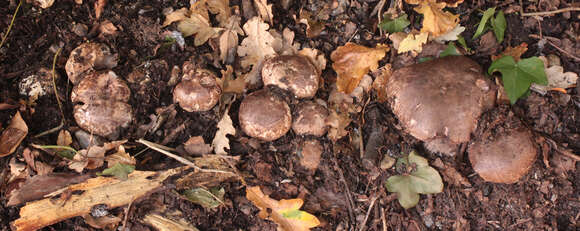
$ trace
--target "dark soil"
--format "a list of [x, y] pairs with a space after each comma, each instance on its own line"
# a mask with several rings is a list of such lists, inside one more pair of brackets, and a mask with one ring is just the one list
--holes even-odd
[[[335, 142], [325, 137], [319, 139], [325, 148], [317, 171], [312, 173], [300, 166], [296, 152], [305, 138], [290, 133], [275, 141], [256, 144], [240, 130], [237, 113], [242, 97], [238, 97], [232, 104], [229, 113], [238, 132], [231, 140], [231, 155], [241, 157], [237, 167], [249, 185], [258, 185], [274, 199], [303, 198], [305, 203], [302, 209], [317, 216], [322, 226], [313, 230], [407, 230], [578, 230], [580, 214], [580, 176], [579, 165], [563, 155], [561, 150], [570, 150], [578, 156], [580, 152], [580, 83], [576, 89], [568, 89], [568, 94], [550, 92], [543, 96], [534, 92], [508, 109], [533, 131], [542, 150], [532, 168], [518, 183], [506, 185], [485, 182], [471, 169], [464, 144], [456, 158], [428, 152], [421, 142], [406, 134], [387, 105], [377, 102], [374, 94], [366, 95], [364, 121], [359, 113], [348, 128], [349, 135]], [[19, 81], [42, 67], [50, 69], [57, 49], [62, 48], [56, 60], [56, 72], [62, 77], [56, 81], [64, 112], [64, 129], [79, 130], [72, 115], [71, 88], [64, 67], [71, 51], [83, 42], [92, 41], [106, 43], [119, 58], [119, 63], [113, 70], [126, 80], [134, 70], [139, 70], [151, 79], [147, 83], [128, 81], [132, 92], [130, 103], [134, 107], [135, 120], [120, 138], [129, 139], [128, 152], [135, 155], [145, 147], [133, 141], [140, 138], [175, 148], [193, 136], [202, 136], [207, 143], [212, 143], [223, 108], [200, 113], [189, 113], [176, 106], [177, 113], [152, 134], [146, 134], [138, 128], [149, 123], [156, 110], [172, 104], [172, 87], [167, 86], [174, 66], [181, 67], [184, 61], [191, 60], [217, 73], [225, 68], [219, 61], [213, 60], [214, 49], [209, 45], [194, 47], [192, 37], [186, 38], [186, 46], [182, 51], [175, 45], [166, 45], [161, 33], [176, 27], [161, 28], [164, 18], [163, 9], [189, 7], [189, 1], [167, 0], [109, 1], [100, 19], [95, 19], [93, 1], [86, 1], [81, 5], [68, 1], [57, 1], [47, 10], [24, 3], [5, 44], [0, 49], [0, 103], [18, 104], [24, 119], [29, 127], [29, 135], [13, 155], [0, 158], [0, 230], [9, 230], [11, 221], [17, 220], [20, 206], [6, 207], [6, 195], [11, 157], [22, 161], [22, 150], [32, 144], [55, 144], [58, 132], [37, 138], [32, 136], [61, 125], [61, 114], [54, 95], [42, 96], [31, 105], [26, 96], [19, 94]], [[325, 5], [320, 1], [293, 0], [288, 11], [277, 1], [267, 1], [274, 4], [274, 28], [280, 31], [287, 27], [296, 33], [295, 42], [323, 51], [328, 63], [323, 75], [326, 84], [318, 91], [317, 98], [326, 99], [337, 74], [331, 68], [330, 53], [348, 41], [367, 46], [391, 42], [376, 29], [377, 17], [369, 15], [379, 0], [336, 1], [345, 5], [344, 12], [330, 13], [323, 33], [311, 39], [306, 37], [305, 24], [297, 24], [292, 17], [302, 10], [318, 11]], [[219, 185], [226, 190], [225, 205], [209, 210], [181, 198], [172, 190], [173, 178], [167, 181], [167, 186], [132, 204], [127, 223], [131, 230], [153, 230], [141, 222], [141, 217], [154, 208], [165, 206], [168, 210], [181, 211], [182, 217], [201, 230], [276, 230], [276, 225], [257, 216], [258, 210], [245, 197], [245, 188], [240, 182], [224, 182]], [[529, 48], [523, 57], [554, 54], [560, 58], [564, 70], [580, 74], [580, 63], [551, 45], [539, 41], [534, 35], [551, 37], [554, 44], [571, 53], [580, 49], [578, 11], [544, 17], [540, 23], [531, 17], [521, 17], [513, 12], [506, 15], [508, 25], [505, 40], [492, 54], [498, 54], [506, 47], [527, 43]], [[423, 196], [416, 207], [405, 210], [384, 187], [385, 180], [397, 171], [379, 169], [378, 162], [385, 155], [396, 157], [414, 148], [430, 160], [443, 175], [445, 186], [443, 193]], [[486, 69], [490, 66], [490, 53], [483, 52], [479, 39], [471, 40], [483, 11], [492, 6], [506, 11], [518, 4], [513, 1], [480, 1], [465, 1], [452, 11], [460, 15], [461, 24], [467, 28], [463, 35], [474, 52], [470, 56]], [[146, 150], [137, 157], [137, 170], [163, 170], [178, 166], [178, 162], [152, 150]], [[0, 33], [4, 35], [19, 1], [0, 0]], [[80, 216], [53, 225], [43, 230], [93, 230]], [[362, 159], [357, 138], [361, 135], [365, 146], [374, 138], [376, 155]], [[103, 20], [109, 20], [119, 29], [117, 35], [100, 35], [97, 27]], [[17, 109], [0, 110], [0, 128], [5, 128]], [[412, 27], [419, 28], [422, 17], [405, 4], [405, 10], [410, 16]], [[524, 12], [549, 10], [542, 4], [524, 1]], [[60, 160], [43, 152], [40, 159], [56, 166]], [[484, 127], [502, 116], [487, 115], [480, 122]], [[397, 59], [394, 54], [388, 54], [381, 64], [391, 63]], [[357, 26], [353, 34], [347, 31], [346, 24], [352, 22]], [[560, 8], [568, 7], [576, 1], [560, 0]], [[124, 208], [110, 209], [111, 214], [124, 214]], [[443, 174], [447, 168], [454, 168], [459, 174]], [[462, 177], [467, 180], [468, 185], [452, 183]], [[65, 167], [56, 167], [55, 172], [73, 172]], [[78, 34], [78, 26], [87, 28], [86, 34]], [[232, 0], [230, 5], [241, 6], [243, 1]], [[101, 169], [87, 171], [93, 174]]]

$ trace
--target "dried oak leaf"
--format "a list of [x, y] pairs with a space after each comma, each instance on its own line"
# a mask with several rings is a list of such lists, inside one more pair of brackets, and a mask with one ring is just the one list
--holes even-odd
[[297, 20], [298, 22], [306, 25], [306, 35], [308, 38], [312, 38], [318, 36], [325, 29], [325, 25], [322, 21], [315, 19], [311, 12], [302, 10], [300, 12], [300, 18]]
[[352, 43], [348, 43], [343, 46], [338, 47], [331, 55], [331, 59], [333, 62], [332, 68], [337, 72], [337, 86], [339, 91], [349, 94], [357, 87], [364, 74], [366, 74], [370, 70], [375, 71], [378, 67], [378, 61], [382, 59], [389, 50], [388, 46], [379, 44], [376, 48], [370, 48]]
[[279, 201], [272, 199], [264, 194], [258, 186], [253, 187], [246, 188], [246, 198], [252, 202], [256, 206], [260, 209], [259, 217], [263, 219], [268, 219], [273, 221], [279, 225], [277, 230], [286, 231], [308, 231], [312, 228], [317, 227], [320, 223], [318, 219], [313, 215], [299, 209], [304, 203], [302, 199], [283, 199]]
[[454, 29], [458, 25], [459, 21], [459, 15], [455, 15], [449, 12], [442, 11], [448, 5], [443, 2], [438, 2], [435, 0], [407, 0], [407, 3], [412, 4], [420, 4], [413, 9], [424, 16], [421, 32], [427, 32], [436, 37], [444, 34]]
[[231, 10], [229, 6], [229, 0], [207, 0], [206, 3], [207, 3], [207, 7], [212, 14], [216, 14], [216, 18], [220, 25], [224, 27], [227, 25], [229, 20], [231, 16]]
[[181, 8], [181, 9], [174, 11], [165, 16], [165, 20], [163, 24], [162, 23], [162, 27], [165, 27], [171, 24], [171, 23], [181, 21], [189, 17], [190, 16], [190, 12], [189, 9], [185, 8]]
[[497, 55], [492, 55], [491, 59], [494, 61], [501, 58], [505, 56], [511, 56], [515, 59], [513, 60], [517, 62], [521, 59], [521, 57], [527, 50], [527, 43], [524, 42], [517, 46], [513, 47], [507, 47], [501, 54]]
[[258, 14], [263, 20], [272, 24], [273, 22], [272, 4], [267, 4], [267, 0], [254, 0], [254, 4], [256, 8], [256, 10]]
[[245, 81], [254, 84], [259, 82], [259, 75], [263, 60], [268, 57], [276, 54], [272, 46], [276, 39], [268, 31], [269, 25], [265, 23], [258, 17], [253, 17], [244, 24], [243, 28], [247, 36], [238, 47], [237, 53], [241, 58], [241, 64], [242, 68], [248, 68], [249, 66], [253, 66]]
[[216, 133], [212, 142], [212, 145], [214, 149], [215, 154], [227, 154], [227, 153], [224, 148], [230, 149], [229, 140], [227, 137], [228, 134], [233, 135], [235, 135], [235, 128], [233, 127], [233, 123], [230, 117], [227, 113], [227, 110], [223, 117], [218, 123], [217, 126], [218, 130]]
[[186, 18], [179, 22], [178, 27], [179, 31], [183, 34], [184, 38], [191, 35], [195, 35], [194, 45], [199, 46], [207, 42], [210, 38], [214, 38], [218, 36], [221, 31], [225, 29], [222, 28], [212, 27], [209, 22], [209, 20], [205, 18], [201, 15], [196, 13], [192, 13], [190, 17]]
[[26, 136], [28, 132], [28, 128], [25, 122], [22, 118], [18, 110], [11, 121], [9, 125], [2, 133], [0, 137], [0, 157], [3, 157], [12, 154], [20, 144]]
[[219, 38], [219, 42], [220, 58], [222, 61], [222, 63], [233, 63], [235, 59], [235, 56], [238, 44], [238, 35], [244, 35], [244, 31], [240, 27], [240, 22], [241, 18], [238, 16], [231, 16], [225, 25], [225, 29]]
[[270, 31], [271, 34], [275, 39], [272, 45], [273, 48], [276, 53], [280, 55], [292, 55], [297, 53], [300, 46], [300, 44], [294, 42], [295, 33], [291, 30], [285, 27], [281, 35], [277, 31], [273, 30]]
[[228, 65], [227, 65], [225, 71], [221, 69], [222, 78], [218, 80], [219, 85], [220, 83], [221, 88], [224, 93], [235, 93], [240, 94], [244, 92], [245, 90], [246, 84], [245, 79], [246, 75], [243, 75], [235, 79], [233, 77], [233, 70], [232, 66]]
[[322, 72], [326, 67], [327, 61], [323, 53], [316, 49], [308, 48], [303, 48], [302, 50], [298, 51], [298, 54], [304, 56], [308, 57], [310, 60], [316, 67], [319, 73], [323, 73]]

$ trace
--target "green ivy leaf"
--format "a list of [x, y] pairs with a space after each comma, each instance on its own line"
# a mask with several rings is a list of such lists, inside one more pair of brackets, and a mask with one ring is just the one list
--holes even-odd
[[183, 195], [190, 201], [194, 203], [198, 204], [203, 207], [209, 209], [217, 207], [223, 203], [223, 199], [226, 191], [222, 188], [213, 188], [209, 190], [209, 191], [203, 188], [195, 188], [184, 191]]
[[502, 12], [504, 11], [499, 11], [491, 22], [492, 22], [492, 27], [498, 43], [502, 43], [503, 39], [504, 41], [504, 36], [507, 25], [504, 13]]
[[485, 11], [481, 20], [482, 21], [480, 21], [475, 33], [472, 38], [473, 39], [474, 39], [480, 36], [484, 31], [486, 25], [489, 19], [494, 15], [495, 11], [495, 7], [491, 8], [490, 8]]
[[389, 177], [386, 182], [385, 185], [388, 191], [397, 193], [398, 200], [402, 207], [406, 209], [413, 207], [419, 202], [419, 194], [430, 194], [443, 192], [443, 183], [440, 175], [436, 170], [428, 165], [428, 160], [420, 156], [414, 151], [412, 151], [407, 158], [409, 164], [415, 164], [415, 170], [407, 175], [398, 175]]
[[128, 178], [128, 174], [129, 174], [134, 171], [135, 167], [136, 166], [119, 163], [117, 163], [112, 167], [108, 168], [99, 173], [96, 174], [100, 176], [103, 175], [114, 176], [122, 180], [127, 180]]
[[389, 14], [385, 14], [384, 19], [378, 26], [383, 30], [384, 30], [389, 33], [391, 33], [402, 32], [406, 27], [410, 25], [410, 21], [408, 19], [407, 20], [408, 16], [407, 14], [403, 14], [398, 17], [394, 19], [391, 19], [391, 15]]
[[440, 58], [448, 56], [457, 56], [462, 55], [457, 52], [457, 50], [456, 45], [455, 47], [454, 43], [450, 42], [445, 50], [441, 52], [439, 56]]
[[544, 68], [544, 63], [537, 57], [522, 59], [516, 63], [512, 56], [505, 56], [494, 61], [488, 69], [488, 73], [491, 74], [497, 71], [502, 74], [502, 81], [506, 92], [511, 103], [514, 104], [520, 97], [524, 96], [529, 89], [532, 83], [543, 85], [547, 85], [548, 83]]
[[459, 35], [457, 40], [462, 47], [468, 52], [472, 51], [471, 50], [467, 45], [465, 38], [460, 35]]

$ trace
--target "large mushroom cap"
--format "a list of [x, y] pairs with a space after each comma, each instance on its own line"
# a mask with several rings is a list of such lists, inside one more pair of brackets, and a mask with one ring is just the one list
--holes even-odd
[[173, 100], [178, 103], [180, 107], [189, 112], [198, 111], [207, 111], [213, 108], [219, 100], [222, 91], [216, 80], [216, 76], [212, 73], [208, 71], [199, 69], [197, 70], [185, 71], [187, 69], [184, 67], [184, 75], [181, 82], [176, 86], [173, 95]]
[[296, 98], [310, 98], [314, 97], [318, 89], [319, 83], [319, 78], [317, 69], [307, 57], [299, 55], [283, 55], [271, 58], [265, 61], [262, 71], [262, 78], [265, 85], [274, 85], [282, 89], [287, 90], [293, 93]]
[[132, 120], [133, 120], [132, 109], [130, 105], [124, 102], [118, 101], [95, 101], [89, 104], [79, 105], [74, 106], [74, 116], [75, 120], [80, 127], [94, 134], [112, 139], [116, 139], [119, 135], [120, 129], [128, 127]]
[[285, 135], [290, 130], [292, 119], [290, 109], [287, 103], [279, 97], [266, 90], [260, 90], [247, 95], [242, 102], [239, 109], [239, 120], [242, 130], [249, 136], [266, 141], [273, 141]]
[[82, 76], [94, 70], [111, 69], [117, 65], [117, 56], [111, 54], [109, 47], [103, 44], [97, 43], [83, 43], [72, 51], [66, 64], [65, 69], [71, 82], [75, 85], [85, 76]]
[[298, 135], [312, 135], [320, 137], [326, 133], [329, 127], [326, 124], [326, 119], [329, 114], [328, 110], [323, 106], [317, 103], [311, 101], [307, 101], [298, 105], [297, 109], [295, 111], [294, 120], [292, 124], [292, 128], [294, 132]]
[[81, 102], [86, 104], [90, 104], [95, 101], [102, 100], [108, 100], [128, 102], [131, 94], [129, 88], [125, 82], [121, 79], [112, 71], [100, 72], [102, 73], [93, 72], [85, 76], [73, 89], [71, 96], [71, 102]]
[[470, 161], [474, 170], [486, 181], [498, 183], [515, 183], [524, 175], [525, 175], [535, 160], [537, 152], [537, 148], [533, 141], [531, 132], [526, 129], [518, 129], [509, 131], [498, 136], [491, 140], [479, 140], [470, 144], [468, 151]]
[[469, 141], [470, 135], [477, 127], [477, 121], [482, 112], [494, 105], [494, 92], [492, 83], [482, 74], [480, 65], [468, 58], [461, 56], [450, 56], [412, 65], [394, 71], [386, 86], [387, 96], [392, 99], [391, 106], [394, 112], [407, 131], [416, 138], [426, 142], [428, 148], [432, 151], [453, 155], [458, 144]]

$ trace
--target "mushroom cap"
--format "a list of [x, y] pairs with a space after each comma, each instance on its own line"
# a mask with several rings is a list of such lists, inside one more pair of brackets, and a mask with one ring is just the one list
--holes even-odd
[[91, 104], [92, 102], [100, 100], [105, 101], [115, 101], [128, 102], [131, 94], [130, 90], [125, 81], [121, 79], [112, 71], [108, 71], [104, 72], [93, 72], [85, 76], [73, 89], [71, 96], [71, 101], [75, 103], [80, 102], [87, 104]]
[[216, 80], [216, 76], [212, 73], [206, 70], [199, 69], [185, 72], [181, 82], [175, 86], [173, 97], [173, 101], [178, 103], [180, 107], [189, 112], [198, 111], [207, 111], [211, 109], [216, 105], [220, 98], [222, 90]]
[[74, 117], [79, 127], [92, 133], [101, 136], [111, 139], [115, 139], [119, 136], [121, 128], [126, 128], [131, 122], [133, 120], [132, 109], [130, 105], [124, 102], [118, 101], [108, 101], [98, 100], [89, 104], [77, 105], [74, 106]]
[[500, 183], [515, 183], [529, 170], [535, 160], [537, 153], [537, 148], [533, 141], [532, 133], [526, 129], [510, 130], [497, 136], [494, 140], [480, 140], [472, 142], [468, 148], [469, 158], [473, 168], [485, 181]]
[[328, 110], [323, 106], [317, 103], [310, 101], [305, 101], [307, 102], [300, 103], [295, 111], [294, 120], [292, 124], [292, 128], [294, 132], [298, 135], [313, 135], [318, 137], [322, 136], [327, 132], [328, 128], [326, 124], [326, 119], [329, 114]]
[[266, 141], [273, 141], [285, 135], [290, 129], [292, 120], [290, 108], [287, 103], [278, 96], [273, 94], [269, 91], [264, 89], [252, 93], [246, 96], [241, 103], [239, 110], [239, 120], [242, 130], [249, 136]]
[[386, 85], [386, 92], [391, 101], [391, 107], [399, 120], [410, 134], [427, 143], [426, 147], [432, 151], [453, 155], [458, 144], [469, 141], [470, 135], [477, 127], [477, 121], [483, 111], [493, 106], [495, 97], [492, 83], [482, 74], [480, 65], [465, 56], [449, 56], [413, 65], [396, 70], [389, 79]]
[[294, 94], [295, 97], [300, 98], [310, 98], [314, 97], [318, 89], [319, 83], [319, 77], [317, 69], [307, 57], [300, 55], [280, 55], [266, 60], [262, 69], [262, 78], [264, 85], [274, 85], [282, 89], [287, 90]]
[[65, 68], [69, 79], [75, 86], [84, 76], [84, 75], [94, 70], [107, 69], [111, 69], [117, 65], [117, 56], [111, 54], [109, 47], [103, 44], [97, 43], [83, 43], [72, 51], [66, 63]]

